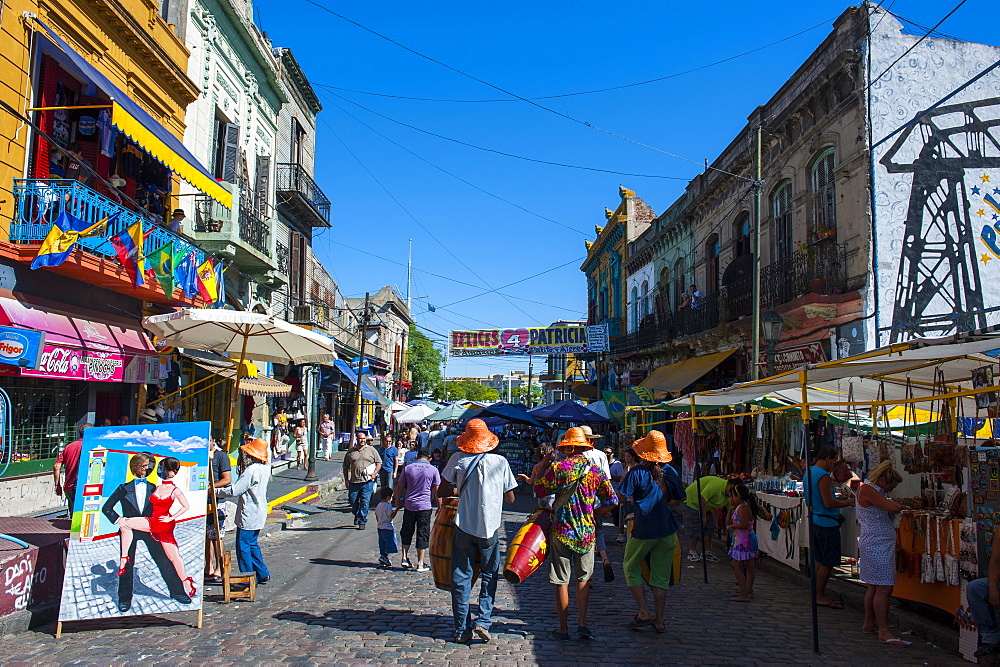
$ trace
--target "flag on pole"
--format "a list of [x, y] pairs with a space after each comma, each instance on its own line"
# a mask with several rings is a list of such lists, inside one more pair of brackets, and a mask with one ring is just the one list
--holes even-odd
[[150, 253], [148, 257], [151, 263], [151, 267], [148, 272], [160, 285], [167, 297], [172, 296], [176, 286], [176, 280], [174, 275], [173, 264], [174, 250], [172, 241], [166, 243]]
[[225, 270], [225, 266], [223, 261], [217, 262], [215, 267], [216, 273], [217, 299], [214, 305], [217, 308], [224, 308], [226, 301]]
[[217, 276], [213, 260], [210, 256], [197, 268], [197, 288], [200, 295], [207, 305], [217, 302], [218, 297]]
[[174, 274], [177, 282], [177, 286], [181, 288], [187, 298], [192, 298], [199, 294], [196, 258], [195, 250], [189, 245], [185, 244], [180, 250], [174, 253]]
[[105, 231], [108, 225], [116, 220], [119, 214], [117, 213], [103, 219], [96, 223], [90, 224], [64, 211], [59, 216], [47, 234], [41, 245], [37, 254], [31, 265], [32, 270], [44, 267], [55, 267], [60, 265], [68, 258], [79, 239], [99, 235]]
[[109, 239], [116, 250], [118, 258], [135, 288], [145, 284], [145, 269], [144, 244], [145, 236], [141, 220], [138, 220], [120, 233]]

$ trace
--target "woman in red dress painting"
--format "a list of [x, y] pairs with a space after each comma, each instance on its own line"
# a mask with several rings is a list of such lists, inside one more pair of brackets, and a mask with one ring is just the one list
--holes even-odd
[[[179, 577], [184, 583], [187, 594], [193, 598], [197, 592], [192, 578], [186, 576], [184, 566], [174, 534], [175, 521], [190, 508], [183, 491], [174, 484], [172, 480], [180, 470], [180, 463], [177, 458], [167, 457], [161, 460], [161, 482], [150, 495], [151, 517], [123, 517], [118, 520], [121, 545], [121, 558], [118, 575], [123, 576], [128, 562], [128, 555], [133, 539], [133, 531], [138, 530], [150, 533], [154, 539], [161, 543], [166, 555], [174, 567]], [[176, 503], [177, 511], [170, 512]]]

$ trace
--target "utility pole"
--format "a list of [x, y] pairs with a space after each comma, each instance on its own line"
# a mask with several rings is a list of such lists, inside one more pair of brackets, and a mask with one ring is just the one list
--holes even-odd
[[308, 456], [308, 469], [304, 481], [314, 481], [318, 479], [315, 466], [318, 441], [318, 432], [317, 428], [320, 420], [318, 413], [318, 404], [319, 384], [318, 380], [319, 370], [316, 364], [310, 364], [305, 368], [308, 389], [306, 394], [308, 398], [307, 412], [308, 440], [309, 445]]
[[756, 130], [754, 175], [753, 246], [752, 317], [752, 357], [750, 363], [751, 380], [759, 380], [759, 371], [758, 362], [760, 354], [761, 316], [761, 266], [762, 170], [762, 120], [759, 120]]
[[366, 340], [367, 340], [366, 330], [370, 316], [369, 304], [370, 300], [370, 293], [366, 292], [363, 311], [359, 329], [361, 338], [360, 347], [360, 354], [357, 372], [354, 407], [352, 425], [352, 443], [354, 442], [355, 432], [360, 425], [359, 420], [361, 412], [362, 388], [362, 371], [365, 361]]
[[526, 404], [529, 408], [533, 408], [532, 401], [532, 387], [533, 365], [532, 355], [529, 354], [529, 362], [528, 377], [526, 397]]

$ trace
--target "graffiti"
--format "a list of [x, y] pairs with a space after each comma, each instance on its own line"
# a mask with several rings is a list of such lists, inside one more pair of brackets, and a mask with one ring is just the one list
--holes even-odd
[[[31, 594], [34, 577], [34, 564], [32, 556], [25, 555], [7, 567], [4, 571], [4, 579], [3, 584], [5, 600], [0, 604], [0, 608], [7, 608], [16, 611], [26, 609], [31, 601]], [[43, 582], [46, 575], [41, 574]]]

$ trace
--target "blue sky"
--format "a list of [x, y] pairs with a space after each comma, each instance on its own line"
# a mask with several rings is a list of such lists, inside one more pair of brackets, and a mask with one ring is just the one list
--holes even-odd
[[[527, 98], [612, 87], [680, 73], [766, 46], [755, 53], [648, 85], [536, 102], [558, 112], [693, 161], [686, 161], [614, 137], [521, 101], [489, 102], [417, 101], [397, 97], [467, 100], [511, 99], [507, 95], [403, 49], [302, 0], [257, 0], [257, 21], [277, 46], [291, 47], [324, 104], [318, 128], [317, 180], [333, 203], [333, 227], [316, 238], [313, 246], [347, 297], [390, 284], [405, 292], [407, 241], [413, 239], [413, 296], [415, 315], [432, 339], [452, 329], [537, 326], [586, 316], [585, 280], [578, 267], [585, 256], [584, 239], [594, 239], [594, 225], [604, 225], [604, 207], [617, 207], [619, 183], [635, 191], [659, 214], [673, 202], [706, 158], [713, 159], [743, 126], [755, 106], [766, 101], [822, 41], [848, 2], [820, 0], [788, 6], [723, 0], [712, 3], [563, 1], [487, 3], [316, 2], [437, 61]], [[938, 30], [968, 41], [995, 41], [982, 17], [987, 5], [980, 0], [969, 0]], [[892, 12], [927, 26], [936, 24], [959, 0], [884, 0]], [[488, 375], [528, 366], [524, 358], [450, 359], [448, 376]], [[403, 126], [384, 117], [457, 140], [534, 159], [665, 178], [627, 176], [537, 164], [469, 148]], [[542, 273], [496, 293], [479, 294]]]

